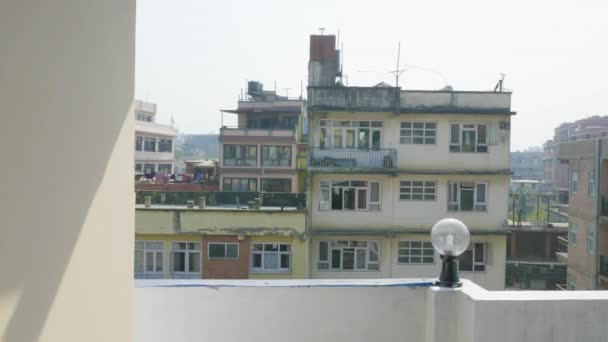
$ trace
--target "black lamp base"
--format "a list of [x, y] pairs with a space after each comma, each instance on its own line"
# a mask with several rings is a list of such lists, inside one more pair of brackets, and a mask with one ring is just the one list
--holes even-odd
[[458, 275], [458, 267], [457, 263], [458, 257], [454, 256], [447, 256], [441, 255], [441, 259], [443, 260], [441, 273], [439, 279], [435, 284], [441, 287], [457, 288], [462, 286], [462, 282], [460, 282]]

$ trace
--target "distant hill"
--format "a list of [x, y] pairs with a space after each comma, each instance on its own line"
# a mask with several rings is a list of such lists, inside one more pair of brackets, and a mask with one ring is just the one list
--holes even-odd
[[180, 151], [178, 159], [184, 160], [187, 159], [219, 159], [219, 149], [218, 134], [183, 134], [176, 140], [176, 148]]

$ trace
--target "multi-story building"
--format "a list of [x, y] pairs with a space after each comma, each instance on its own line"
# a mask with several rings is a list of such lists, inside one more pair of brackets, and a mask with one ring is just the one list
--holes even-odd
[[178, 133], [172, 126], [156, 123], [156, 104], [135, 100], [135, 112], [135, 171], [148, 175], [162, 174], [167, 175], [173, 173], [175, 160], [174, 155], [174, 141]]
[[542, 180], [544, 176], [543, 153], [542, 151], [525, 151], [521, 152], [517, 151], [518, 152], [511, 152], [511, 163], [512, 179], [519, 180]]
[[310, 42], [308, 108], [310, 135], [309, 143], [308, 228], [311, 234], [311, 278], [326, 278], [434, 277], [440, 272], [441, 262], [430, 243], [429, 232], [434, 223], [447, 216], [462, 220], [472, 233], [470, 248], [459, 258], [460, 275], [491, 289], [505, 288], [506, 228], [510, 166], [510, 144], [511, 92], [454, 91], [449, 87], [436, 91], [403, 90], [398, 87], [346, 87], [335, 80], [340, 71], [334, 35], [312, 35]]
[[569, 228], [567, 253], [562, 254], [566, 260], [568, 269], [568, 288], [574, 290], [608, 289], [608, 139], [602, 138], [595, 138], [582, 141], [561, 143], [559, 147], [560, 152], [559, 156], [561, 161], [567, 166], [569, 186], [569, 205], [568, 210]]
[[572, 122], [561, 123], [554, 131], [554, 136], [552, 140], [548, 140], [543, 146], [543, 155], [544, 181], [560, 189], [567, 189], [569, 182], [568, 178], [569, 172], [567, 168], [567, 164], [561, 163], [559, 159], [560, 153], [559, 149], [562, 142], [590, 139], [597, 137], [602, 137], [608, 135], [608, 116], [601, 117], [599, 116], [594, 116]]
[[160, 278], [199, 279], [256, 279], [307, 278], [308, 245], [305, 234], [305, 211], [294, 208], [265, 207], [253, 210], [245, 210], [236, 206], [207, 206], [203, 209], [183, 206], [149, 206], [140, 205], [136, 207], [135, 220], [135, 277], [147, 279]]
[[301, 140], [301, 129], [305, 118], [304, 109], [304, 101], [300, 99], [291, 99], [277, 95], [275, 91], [264, 91], [261, 82], [250, 81], [247, 94], [249, 98], [239, 100], [237, 110], [223, 110], [222, 113], [232, 113], [238, 115], [238, 127], [221, 126], [219, 139], [220, 145], [220, 158], [219, 166], [220, 186], [222, 191], [255, 192], [298, 192], [301, 187], [298, 181], [296, 157], [298, 152], [298, 145]]

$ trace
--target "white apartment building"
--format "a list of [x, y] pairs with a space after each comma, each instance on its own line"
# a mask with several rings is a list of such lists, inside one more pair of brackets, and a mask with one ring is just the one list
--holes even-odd
[[443, 218], [452, 217], [463, 221], [472, 233], [470, 249], [459, 258], [460, 277], [470, 279], [489, 289], [504, 289], [506, 249], [506, 232], [504, 224], [507, 217], [510, 170], [510, 115], [510, 92], [454, 91], [450, 88], [439, 91], [406, 91], [393, 87], [343, 87], [324, 83], [322, 73], [333, 70], [327, 66], [334, 59], [326, 45], [333, 47], [332, 36], [313, 36], [311, 40], [311, 60], [308, 74], [317, 76], [309, 80], [308, 97], [311, 139], [308, 164], [309, 220], [308, 228], [311, 235], [311, 278], [341, 278], [434, 277], [440, 272], [441, 261], [431, 246], [429, 232], [434, 223]]
[[141, 172], [146, 175], [155, 174], [169, 174], [174, 173], [174, 163], [175, 165], [174, 150], [175, 146], [174, 141], [178, 134], [177, 130], [171, 126], [162, 124], [156, 123], [156, 104], [135, 100], [135, 111], [135, 172]]

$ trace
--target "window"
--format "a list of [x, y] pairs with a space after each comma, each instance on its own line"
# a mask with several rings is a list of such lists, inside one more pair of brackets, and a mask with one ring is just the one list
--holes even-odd
[[257, 166], [257, 146], [253, 145], [224, 145], [223, 156], [223, 161], [224, 165], [229, 166]]
[[138, 151], [142, 151], [143, 138], [141, 137], [136, 137], [135, 146], [135, 150]]
[[143, 167], [143, 173], [146, 174], [154, 174], [155, 172], [155, 164], [144, 164]]
[[487, 204], [488, 184], [480, 182], [448, 182], [448, 211], [487, 211]]
[[594, 254], [595, 244], [595, 233], [593, 228], [593, 224], [588, 227], [587, 238], [587, 250], [588, 254], [592, 255]]
[[336, 180], [332, 181], [320, 181], [320, 210], [380, 210], [380, 183], [375, 181], [361, 181], [355, 180], [347, 181]]
[[576, 278], [570, 273], [568, 273], [568, 290], [570, 290], [574, 291], [576, 288]]
[[377, 271], [380, 269], [379, 264], [379, 242], [375, 241], [320, 241], [319, 245], [318, 262], [317, 266], [318, 270], [359, 271]]
[[588, 194], [590, 197], [594, 197], [596, 193], [595, 178], [595, 174], [594, 170], [588, 172]]
[[136, 279], [152, 279], [163, 278], [163, 273], [164, 269], [163, 265], [164, 255], [164, 242], [154, 241], [135, 241], [135, 266], [134, 273]]
[[291, 146], [271, 146], [263, 145], [261, 148], [261, 158], [262, 156], [261, 164], [262, 166], [279, 167], [290, 167], [292, 158], [291, 153]]
[[135, 171], [138, 172], [142, 172], [142, 164], [138, 164], [140, 163], [136, 164], [135, 165]]
[[239, 243], [208, 243], [208, 257], [211, 259], [239, 259]]
[[400, 185], [399, 200], [436, 200], [436, 181], [400, 181]]
[[401, 122], [400, 137], [400, 144], [436, 144], [436, 123], [432, 122]]
[[152, 120], [152, 115], [140, 112], [139, 111], [136, 115], [137, 120], [142, 121], [151, 122]]
[[149, 152], [155, 152], [156, 150], [156, 139], [154, 138], [144, 138], [144, 151]]
[[576, 245], [577, 229], [577, 224], [573, 223], [570, 223], [570, 234], [569, 239], [571, 244], [574, 246]]
[[262, 191], [267, 192], [291, 192], [291, 179], [281, 179], [261, 178], [261, 185]]
[[173, 278], [183, 279], [186, 278], [200, 278], [201, 264], [201, 242], [172, 242], [171, 259], [171, 268]]
[[382, 121], [349, 121], [327, 120], [320, 120], [320, 139], [319, 144], [320, 148], [336, 148], [359, 149], [367, 150], [372, 149], [376, 150], [381, 148], [382, 125]]
[[257, 192], [257, 180], [254, 178], [235, 178], [223, 177], [223, 191], [244, 192]]
[[159, 164], [158, 167], [158, 173], [163, 174], [171, 174], [172, 170], [172, 165], [170, 164]]
[[159, 152], [172, 152], [172, 140], [170, 139], [159, 139], [158, 153]]
[[458, 257], [459, 266], [459, 270], [463, 271], [482, 272], [486, 270], [486, 266], [485, 243], [471, 243], [466, 251]]
[[251, 255], [251, 270], [261, 272], [285, 272], [290, 270], [291, 260], [291, 250], [289, 244], [252, 244]]
[[434, 249], [431, 242], [421, 241], [398, 241], [398, 264], [434, 264]]
[[450, 126], [450, 152], [488, 152], [488, 124], [482, 124], [452, 123]]
[[578, 172], [574, 171], [572, 171], [571, 174], [571, 189], [572, 193], [573, 193], [577, 192], [578, 188]]

